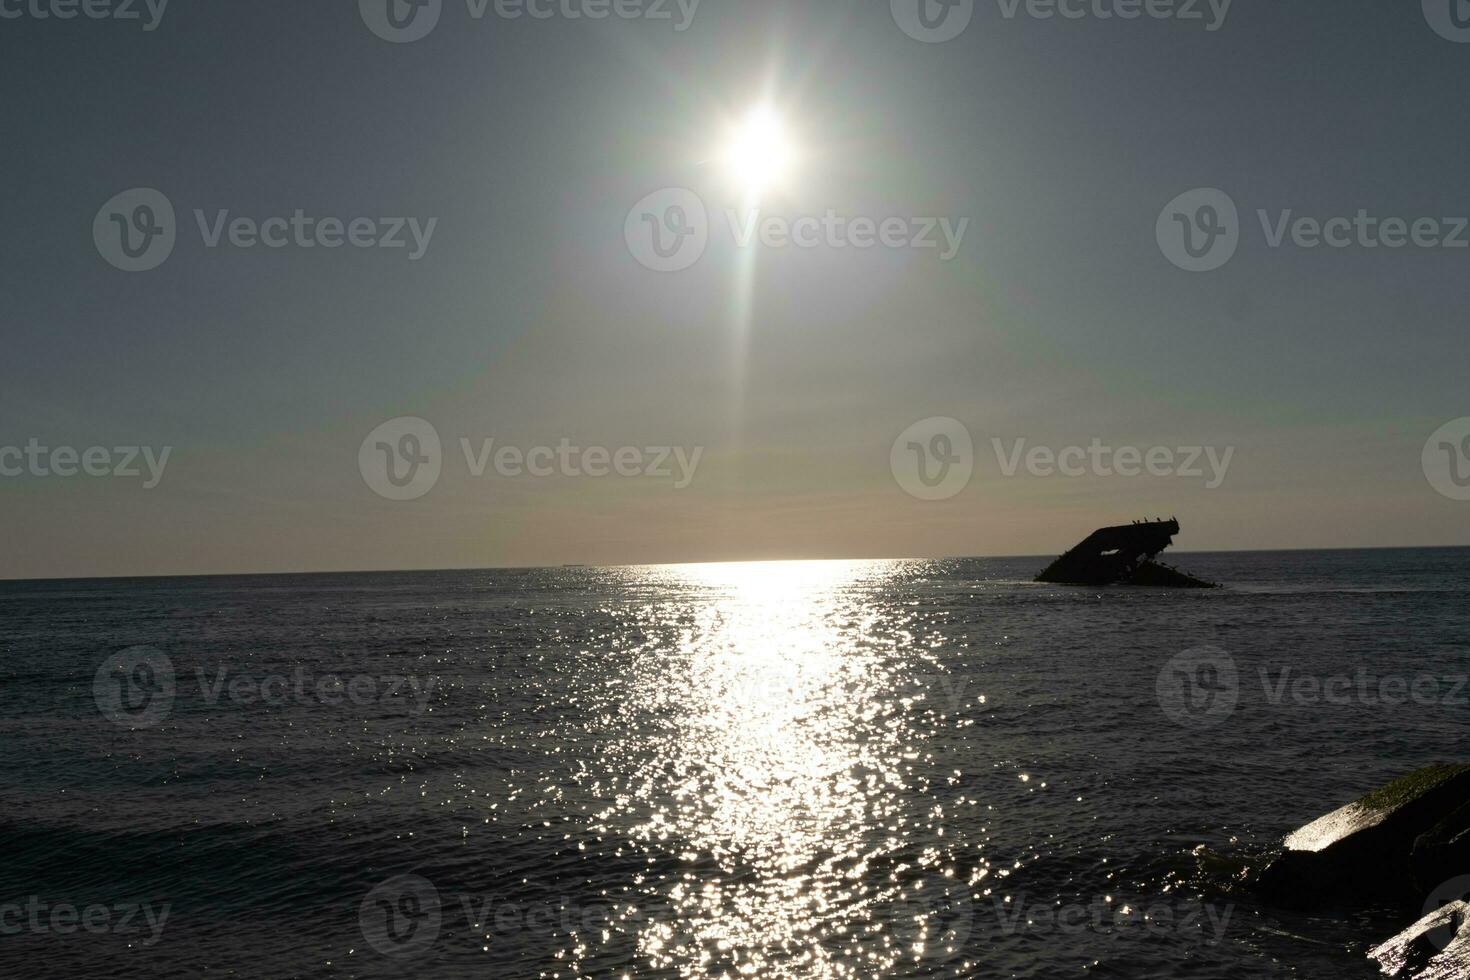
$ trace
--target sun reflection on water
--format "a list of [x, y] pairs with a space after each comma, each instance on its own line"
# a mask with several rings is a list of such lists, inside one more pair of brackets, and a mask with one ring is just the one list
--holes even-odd
[[631, 839], [681, 860], [643, 916], [637, 943], [643, 959], [656, 969], [690, 977], [740, 976], [821, 978], [883, 975], [902, 959], [933, 955], [937, 944], [965, 938], [931, 912], [935, 881], [954, 882], [953, 894], [965, 893], [942, 833], [943, 807], [922, 798], [926, 761], [912, 706], [917, 696], [905, 663], [903, 624], [879, 623], [863, 597], [895, 570], [891, 562], [796, 562], [697, 566], [642, 570], [668, 584], [672, 577], [696, 596], [678, 645], [633, 682], [628, 710], [639, 719], [623, 748], [643, 770]]

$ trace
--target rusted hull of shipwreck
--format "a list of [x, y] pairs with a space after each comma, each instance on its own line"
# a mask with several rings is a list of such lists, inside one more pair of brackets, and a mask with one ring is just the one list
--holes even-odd
[[1058, 559], [1038, 576], [1036, 582], [1097, 587], [1121, 584], [1175, 588], [1214, 588], [1214, 584], [1199, 579], [1155, 561], [1156, 557], [1170, 546], [1180, 530], [1178, 520], [1148, 521], [1100, 529]]

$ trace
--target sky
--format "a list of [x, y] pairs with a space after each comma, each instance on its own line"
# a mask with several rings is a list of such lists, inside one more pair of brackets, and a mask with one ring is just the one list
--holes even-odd
[[[90, 4], [121, 16], [56, 18], [51, 0], [0, 0], [0, 174], [7, 176], [0, 244], [0, 327], [9, 361], [0, 398], [0, 578], [1057, 553], [1103, 524], [1177, 515], [1180, 550], [1470, 544], [1470, 347], [1465, 340], [1470, 242], [1463, 93], [1470, 76], [1470, 42], [1444, 2], [1354, 5], [1082, 0], [1032, 4], [895, 2], [560, 0], [514, 18], [512, 1], [445, 0], [421, 9], [386, 0], [199, 2]], [[781, 140], [750, 147], [738, 125], [760, 108], [779, 121]], [[1297, 219], [1336, 223], [1334, 248]], [[1393, 249], [1388, 218], [1420, 231]], [[756, 162], [731, 166], [731, 140]]]

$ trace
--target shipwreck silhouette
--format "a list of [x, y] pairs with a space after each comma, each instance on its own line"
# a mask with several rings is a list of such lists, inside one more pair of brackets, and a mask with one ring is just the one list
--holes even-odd
[[1156, 561], [1156, 556], [1173, 544], [1173, 537], [1181, 532], [1177, 519], [1155, 520], [1099, 529], [1055, 561], [1036, 578], [1037, 582], [1098, 587], [1119, 584], [1177, 588], [1211, 588], [1215, 585]]

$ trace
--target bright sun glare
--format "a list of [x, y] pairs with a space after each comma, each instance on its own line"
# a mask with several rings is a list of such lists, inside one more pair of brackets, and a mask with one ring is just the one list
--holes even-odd
[[756, 194], [773, 186], [788, 176], [793, 163], [794, 153], [781, 118], [773, 109], [764, 106], [753, 109], [731, 132], [723, 154], [724, 165], [729, 176], [747, 193]]

